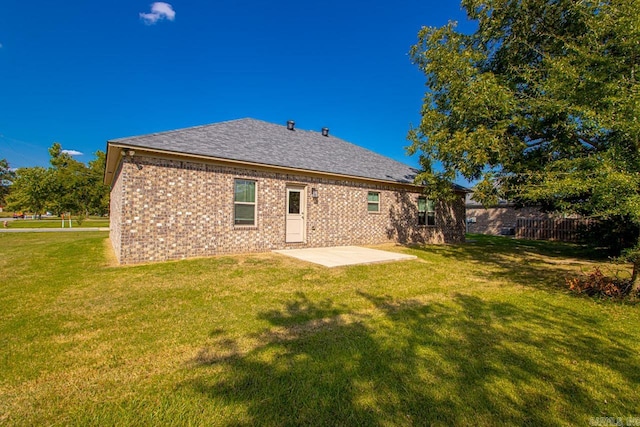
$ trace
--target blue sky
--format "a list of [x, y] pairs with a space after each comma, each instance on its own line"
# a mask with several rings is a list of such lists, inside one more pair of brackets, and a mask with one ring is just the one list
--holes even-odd
[[86, 1], [74, 0], [58, 2], [46, 1], [4, 0], [0, 5], [0, 158], [6, 158], [12, 167], [48, 166], [48, 149], [56, 141], [65, 149], [80, 152], [76, 159], [87, 163], [97, 150], [105, 150], [106, 140], [240, 118], [251, 117], [284, 125], [287, 120], [295, 120], [297, 128], [315, 130], [328, 126], [333, 135], [414, 166], [416, 161], [405, 156], [406, 134], [411, 124], [418, 124], [425, 79], [407, 56], [421, 26], [442, 26], [450, 20], [459, 21], [461, 30], [469, 26], [458, 1], [416, 1], [372, 2], [329, 0], [320, 2], [235, 0], [221, 1], [196, 1], [174, 0], [159, 5], [147, 0]]

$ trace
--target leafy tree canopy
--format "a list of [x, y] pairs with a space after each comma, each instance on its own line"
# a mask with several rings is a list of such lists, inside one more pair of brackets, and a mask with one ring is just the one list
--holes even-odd
[[91, 214], [105, 215], [109, 210], [109, 189], [102, 182], [105, 163], [105, 154], [100, 151], [96, 152], [96, 158], [87, 165], [72, 158], [69, 154], [64, 152], [59, 143], [54, 143], [49, 150], [51, 167], [47, 169], [39, 167], [18, 169], [14, 183], [10, 187], [10, 193], [7, 199], [9, 208], [15, 210], [23, 210], [40, 214], [47, 210], [59, 214], [69, 212], [82, 215]]
[[11, 182], [15, 179], [15, 173], [9, 166], [9, 162], [5, 159], [0, 159], [0, 206], [4, 206], [6, 203], [6, 197], [9, 191], [10, 186]]
[[[409, 131], [410, 153], [419, 153], [424, 172], [417, 178], [430, 184], [433, 193], [446, 193], [452, 180], [458, 175], [477, 182], [475, 198], [488, 206], [501, 197], [527, 205], [538, 204], [550, 210], [578, 213], [601, 219], [619, 217], [640, 225], [640, 45], [640, 0], [463, 0], [462, 4], [469, 17], [478, 24], [474, 34], [459, 33], [454, 22], [440, 28], [422, 28], [410, 53], [412, 61], [425, 73], [427, 88], [419, 126]], [[433, 170], [435, 161], [442, 165], [442, 171]]]
[[[432, 183], [437, 191], [446, 191], [447, 185], [458, 174], [468, 179], [480, 181], [476, 197], [488, 205], [499, 196], [528, 204], [542, 203], [556, 210], [584, 213], [596, 216], [627, 215], [640, 223], [640, 120], [640, 88], [638, 81], [640, 64], [640, 0], [594, 1], [555, 0], [464, 0], [463, 5], [469, 17], [477, 22], [477, 31], [471, 35], [457, 32], [454, 22], [440, 28], [423, 28], [410, 52], [412, 60], [427, 76], [427, 88], [420, 126], [409, 131], [410, 153], [420, 153], [425, 172], [419, 179]], [[431, 168], [435, 161], [442, 163], [443, 171], [437, 172]]]
[[16, 174], [17, 176], [11, 187], [11, 190], [7, 198], [8, 205], [8, 209], [17, 211], [22, 210], [32, 212], [39, 215], [44, 213], [48, 203], [52, 178], [51, 171], [41, 167], [33, 167], [29, 168], [19, 168]]

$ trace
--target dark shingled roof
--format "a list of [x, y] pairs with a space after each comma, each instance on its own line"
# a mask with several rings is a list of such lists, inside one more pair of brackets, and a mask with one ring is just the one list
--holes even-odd
[[155, 149], [179, 154], [196, 155], [291, 168], [403, 183], [412, 183], [417, 170], [407, 165], [332, 136], [325, 137], [320, 132], [301, 130], [288, 130], [287, 127], [249, 118], [241, 119], [188, 128], [133, 137], [110, 140], [109, 143], [126, 145], [132, 147]]

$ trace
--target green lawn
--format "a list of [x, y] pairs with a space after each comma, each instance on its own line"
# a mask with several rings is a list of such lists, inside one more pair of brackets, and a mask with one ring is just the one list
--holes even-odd
[[[60, 218], [49, 218], [43, 217], [43, 219], [19, 219], [7, 222], [7, 228], [62, 228], [62, 222]], [[80, 223], [75, 219], [72, 218], [72, 228], [85, 227], [109, 227], [109, 218], [86, 218]], [[65, 228], [69, 228], [68, 220], [65, 220]]]
[[0, 233], [0, 337], [0, 425], [487, 425], [589, 425], [593, 417], [640, 417], [640, 305], [572, 296], [562, 287], [566, 274], [589, 269], [599, 262], [586, 259], [589, 253], [576, 246], [474, 236], [471, 244], [410, 249], [390, 246], [383, 247], [419, 256], [415, 261], [328, 269], [273, 254], [230, 256], [124, 267], [113, 266], [105, 233]]

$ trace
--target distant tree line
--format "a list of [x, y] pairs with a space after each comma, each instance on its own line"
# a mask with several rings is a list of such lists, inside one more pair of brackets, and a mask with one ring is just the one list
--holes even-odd
[[109, 213], [109, 188], [103, 184], [103, 180], [106, 156], [104, 152], [100, 151], [95, 152], [96, 158], [86, 165], [72, 158], [69, 154], [64, 152], [59, 143], [54, 143], [49, 150], [51, 167], [45, 168], [40, 166], [20, 168], [14, 171], [10, 168], [6, 159], [0, 159], [0, 205], [5, 205], [5, 209], [11, 211], [22, 211], [39, 215], [50, 212], [56, 215], [67, 213], [78, 215], [104, 215]]

